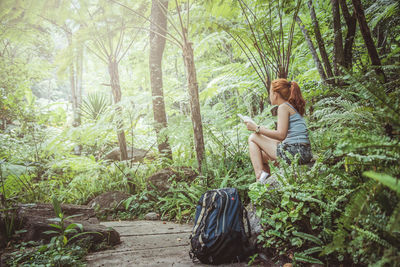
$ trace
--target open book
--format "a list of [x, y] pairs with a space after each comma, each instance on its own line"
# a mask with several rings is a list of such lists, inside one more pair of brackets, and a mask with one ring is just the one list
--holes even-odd
[[253, 119], [248, 116], [245, 116], [241, 114], [237, 114], [241, 120], [241, 121], [245, 123], [250, 122], [254, 123], [255, 124], [256, 124]]

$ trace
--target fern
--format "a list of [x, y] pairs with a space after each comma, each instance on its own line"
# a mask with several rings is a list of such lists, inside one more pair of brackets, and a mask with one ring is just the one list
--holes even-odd
[[301, 232], [294, 231], [293, 234], [295, 236], [297, 236], [309, 241], [310, 241], [320, 246], [324, 245], [323, 244], [322, 240], [319, 239], [319, 238], [309, 234]]
[[355, 230], [359, 233], [364, 237], [369, 240], [373, 241], [387, 248], [390, 248], [391, 246], [388, 242], [380, 237], [376, 234], [370, 231], [363, 229], [360, 228], [356, 226], [351, 226], [351, 228]]
[[293, 256], [293, 259], [295, 262], [298, 261], [306, 263], [310, 263], [321, 264], [323, 265], [324, 263], [321, 261], [304, 253], [299, 253], [295, 252]]

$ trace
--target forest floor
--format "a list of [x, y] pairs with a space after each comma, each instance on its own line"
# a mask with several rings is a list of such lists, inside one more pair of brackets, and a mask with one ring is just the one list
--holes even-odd
[[[111, 222], [102, 222], [103, 225], [113, 228], [120, 233], [121, 243], [112, 249], [89, 254], [86, 258], [88, 266], [206, 266], [199, 263], [193, 263], [189, 256], [189, 251], [190, 247], [189, 238], [192, 229], [192, 225], [186, 224], [176, 224], [171, 222], [157, 221], [115, 221]], [[247, 266], [247, 263], [230, 264], [224, 266]]]

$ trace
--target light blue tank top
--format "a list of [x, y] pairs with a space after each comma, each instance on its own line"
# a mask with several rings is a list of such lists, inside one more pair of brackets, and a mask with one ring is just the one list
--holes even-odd
[[292, 105], [287, 102], [284, 103], [288, 105], [296, 111], [296, 113], [292, 115], [290, 115], [289, 120], [288, 133], [286, 138], [281, 143], [288, 144], [302, 143], [309, 144], [310, 142], [308, 136], [307, 127], [304, 119], [297, 111]]

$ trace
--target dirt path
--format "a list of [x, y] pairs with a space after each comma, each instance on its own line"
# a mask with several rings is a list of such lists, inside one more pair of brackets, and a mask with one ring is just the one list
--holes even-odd
[[[123, 221], [121, 222], [102, 222], [103, 225], [114, 228], [120, 234], [122, 243], [118, 245], [113, 249], [90, 254], [86, 258], [89, 266], [206, 266], [199, 263], [193, 263], [189, 257], [189, 238], [192, 226], [187, 224], [177, 224], [169, 222], [157, 221]], [[246, 262], [239, 264], [230, 264], [224, 266], [247, 266]]]

